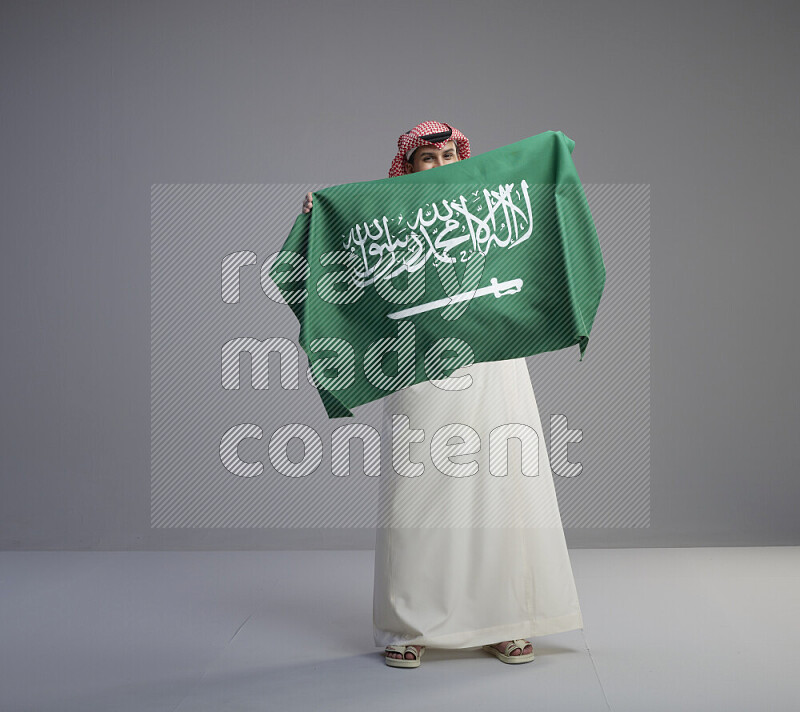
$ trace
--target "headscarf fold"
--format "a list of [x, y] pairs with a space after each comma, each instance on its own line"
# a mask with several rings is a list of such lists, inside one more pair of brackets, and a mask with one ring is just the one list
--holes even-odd
[[393, 177], [400, 176], [408, 173], [408, 166], [407, 162], [416, 148], [425, 145], [433, 145], [440, 149], [451, 140], [455, 142], [460, 161], [470, 157], [470, 143], [466, 136], [457, 129], [445, 123], [436, 121], [424, 121], [419, 124], [399, 137], [397, 142], [398, 152], [392, 161], [388, 176]]

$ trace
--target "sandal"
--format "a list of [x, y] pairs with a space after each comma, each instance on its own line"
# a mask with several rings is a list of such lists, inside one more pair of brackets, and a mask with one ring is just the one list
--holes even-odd
[[[426, 649], [424, 645], [420, 647], [419, 654], [413, 645], [387, 645], [386, 651], [399, 653], [404, 657], [398, 658], [394, 658], [384, 654], [385, 663], [390, 666], [406, 668], [420, 667], [420, 660]], [[405, 652], [410, 652], [414, 654], [414, 658], [410, 659], [405, 658]]]
[[[482, 649], [490, 653], [503, 662], [512, 664], [528, 662], [534, 659], [533, 649], [528, 655], [522, 652], [527, 645], [531, 644], [529, 640], [523, 639], [516, 639], [507, 643], [504, 652], [500, 651], [492, 645], [483, 645]], [[510, 654], [516, 649], [520, 649], [520, 655], [514, 655]]]

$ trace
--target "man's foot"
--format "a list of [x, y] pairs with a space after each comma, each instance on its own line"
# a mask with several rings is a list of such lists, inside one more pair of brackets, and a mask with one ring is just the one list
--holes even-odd
[[[517, 656], [522, 654], [526, 655], [532, 653], [532, 646], [530, 642], [526, 640], [526, 644], [523, 650], [515, 649], [509, 654], [512, 656]], [[496, 649], [501, 653], [505, 653], [506, 645], [512, 641], [503, 641], [499, 643], [493, 644], [490, 646]]]
[[[402, 656], [406, 659], [414, 659], [414, 655], [411, 651], [406, 651], [404, 656], [399, 653], [400, 652], [390, 651], [387, 649], [385, 652], [386, 657], [390, 657], [400, 659]], [[414, 647], [417, 651], [417, 657], [419, 657], [419, 652], [422, 645], [412, 645], [406, 647]]]

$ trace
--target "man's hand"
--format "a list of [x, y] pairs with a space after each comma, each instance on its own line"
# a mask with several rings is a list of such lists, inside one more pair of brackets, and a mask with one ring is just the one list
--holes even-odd
[[306, 213], [310, 212], [313, 206], [312, 203], [312, 193], [308, 192], [305, 197], [303, 203], [302, 213]]

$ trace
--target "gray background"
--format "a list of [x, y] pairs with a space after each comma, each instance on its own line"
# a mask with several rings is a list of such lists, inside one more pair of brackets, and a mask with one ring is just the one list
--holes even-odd
[[[2, 3], [0, 28], [3, 182], [2, 264], [3, 383], [0, 547], [7, 549], [213, 549], [372, 546], [372, 530], [150, 529], [150, 186], [155, 183], [298, 183], [297, 209], [305, 184], [333, 184], [385, 177], [398, 134], [427, 117], [448, 121], [467, 133], [477, 154], [549, 129], [560, 129], [576, 141], [574, 159], [584, 183], [651, 185], [652, 347], [651, 527], [644, 529], [566, 529], [570, 547], [796, 544], [798, 540], [797, 392], [793, 358], [797, 351], [794, 274], [798, 260], [796, 209], [798, 143], [797, 8], [787, 3], [417, 2], [176, 2]], [[551, 410], [533, 375], [543, 421]]]

